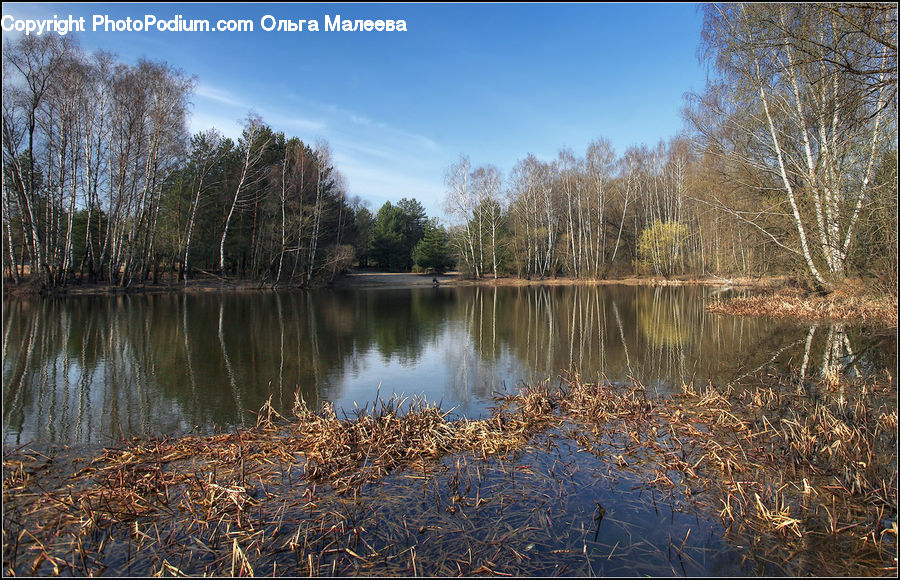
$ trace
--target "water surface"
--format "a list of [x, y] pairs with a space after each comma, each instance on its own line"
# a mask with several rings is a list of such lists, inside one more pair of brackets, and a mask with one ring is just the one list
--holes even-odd
[[564, 287], [463, 287], [331, 291], [99, 296], [3, 300], [3, 423], [5, 444], [108, 444], [125, 437], [230, 429], [255, 422], [254, 412], [271, 396], [274, 408], [289, 411], [297, 391], [313, 406], [328, 401], [347, 413], [393, 394], [422, 396], [461, 417], [486, 416], [494, 394], [577, 370], [585, 380], [639, 381], [657, 393], [679, 392], [683, 383], [741, 384], [765, 373], [793, 371], [807, 376], [836, 371], [866, 375], [896, 367], [896, 339], [874, 343], [867, 330], [837, 325], [808, 325], [762, 318], [733, 317], [706, 313], [704, 303], [716, 289], [693, 287], [568, 286]]

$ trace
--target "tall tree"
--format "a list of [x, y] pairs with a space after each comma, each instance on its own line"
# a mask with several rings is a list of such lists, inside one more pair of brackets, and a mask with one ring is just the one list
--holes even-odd
[[403, 209], [390, 203], [386, 202], [376, 214], [373, 228], [371, 250], [370, 254], [372, 258], [380, 268], [395, 271], [404, 270], [407, 258], [404, 254], [404, 235], [405, 223]]
[[423, 270], [441, 273], [452, 267], [453, 263], [448, 244], [448, 237], [446, 231], [437, 224], [435, 220], [429, 220], [426, 224], [423, 238], [416, 245], [413, 252], [413, 257], [417, 266]]
[[[881, 154], [888, 134], [896, 134], [896, 105], [889, 107], [892, 87], [896, 87], [896, 11], [868, 5], [860, 6], [855, 12], [869, 13], [869, 25], [862, 29], [855, 20], [845, 18], [843, 12], [824, 4], [710, 4], [704, 7], [703, 48], [721, 75], [721, 82], [710, 89], [698, 105], [719, 111], [716, 121], [727, 126], [725, 133], [743, 135], [740, 149], [716, 139], [716, 129], [701, 122], [694, 123], [702, 135], [722, 154], [769, 177], [768, 186], [781, 189], [796, 233], [796, 243], [785, 248], [800, 255], [812, 277], [824, 287], [843, 278], [861, 211], [871, 195], [875, 163]], [[702, 115], [693, 115], [694, 121], [702, 121]], [[887, 32], [893, 27], [893, 42]]]
[[428, 220], [426, 212], [423, 205], [414, 198], [403, 198], [396, 203], [401, 212], [402, 228], [402, 253], [403, 269], [407, 271], [411, 270], [414, 261], [412, 256], [414, 248], [424, 237]]
[[476, 196], [470, 184], [470, 175], [471, 165], [467, 156], [460, 155], [459, 160], [445, 170], [444, 180], [447, 190], [445, 201], [445, 209], [448, 215], [462, 222], [460, 234], [454, 237], [458, 246], [458, 251], [476, 278], [480, 277], [482, 272], [478, 258], [479, 248], [477, 240], [478, 234], [475, 211], [478, 204]]
[[225, 271], [225, 245], [233, 215], [239, 203], [243, 200], [242, 193], [246, 192], [253, 183], [260, 179], [262, 173], [259, 163], [266, 151], [272, 137], [270, 129], [266, 126], [258, 115], [251, 114], [246, 120], [239, 143], [240, 159], [239, 175], [225, 220], [219, 248], [219, 270], [222, 275]]
[[356, 230], [355, 248], [356, 256], [361, 267], [368, 267], [368, 261], [371, 249], [374, 223], [374, 217], [369, 209], [360, 204], [353, 208], [354, 214], [354, 222]]
[[[3, 53], [3, 85], [4, 101], [9, 100], [10, 106], [4, 106], [3, 124], [4, 164], [9, 166], [13, 179], [13, 184], [22, 212], [23, 224], [26, 229], [29, 248], [33, 258], [32, 268], [39, 271], [43, 285], [51, 282], [50, 266], [47, 262], [38, 213], [40, 202], [36, 184], [38, 168], [36, 164], [35, 153], [41, 110], [46, 96], [53, 86], [72, 49], [71, 41], [56, 35], [24, 36], [17, 42], [5, 41]], [[20, 82], [16, 82], [15, 71]]]
[[215, 128], [197, 134], [192, 138], [189, 162], [189, 173], [191, 177], [192, 191], [189, 215], [184, 236], [183, 249], [181, 253], [182, 261], [182, 276], [186, 283], [188, 279], [190, 270], [190, 251], [197, 215], [201, 205], [202, 197], [208, 189], [217, 184], [212, 182], [214, 178], [214, 172], [231, 147], [231, 141], [225, 139]]
[[524, 254], [524, 258], [519, 258], [519, 271], [527, 277], [534, 275], [543, 277], [548, 275], [556, 268], [559, 219], [557, 214], [553, 188], [556, 173], [554, 166], [539, 160], [533, 155], [529, 155], [524, 159], [519, 161], [513, 169], [511, 180], [509, 211], [512, 217], [512, 238], [517, 257]]
[[484, 249], [490, 252], [491, 270], [496, 280], [498, 273], [498, 253], [501, 240], [499, 235], [503, 224], [502, 189], [502, 177], [500, 171], [492, 165], [477, 167], [472, 173], [471, 178], [472, 185], [476, 193], [477, 205], [474, 211], [475, 221], [478, 233], [478, 267], [483, 274], [486, 269], [484, 261]]

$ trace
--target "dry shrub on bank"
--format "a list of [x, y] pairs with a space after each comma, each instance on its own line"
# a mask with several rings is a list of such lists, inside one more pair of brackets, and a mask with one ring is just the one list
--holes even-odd
[[895, 385], [873, 385], [859, 380], [795, 384], [786, 379], [740, 391], [685, 385], [682, 395], [669, 399], [652, 399], [644, 404], [642, 387], [617, 387], [607, 384], [587, 384], [575, 378], [564, 379], [567, 391], [560, 402], [568, 417], [586, 428], [571, 431], [581, 447], [611, 460], [623, 471], [652, 465], [645, 484], [668, 494], [673, 503], [684, 497], [721, 508], [718, 513], [732, 542], [764, 550], [763, 561], [785, 561], [799, 554], [820, 556], [819, 573], [850, 574], [823, 554], [809, 554], [810, 546], [826, 537], [838, 543], [848, 566], [850, 562], [874, 573], [896, 571], [897, 457], [897, 414]]
[[[375, 402], [371, 413], [365, 409], [357, 410], [355, 417], [339, 420], [330, 404], [326, 404], [321, 412], [315, 414], [301, 398], [295, 401], [294, 412], [297, 419], [286, 428], [296, 452], [302, 452], [306, 462], [306, 476], [312, 479], [328, 479], [336, 488], [341, 489], [380, 477], [399, 467], [410, 466], [416, 468], [448, 453], [471, 452], [480, 457], [507, 453], [523, 444], [538, 430], [546, 427], [552, 410], [550, 399], [543, 388], [524, 388], [520, 394], [505, 401], [516, 405], [520, 412], [494, 413], [489, 419], [446, 421], [447, 413], [421, 399], [414, 398], [409, 401], [395, 397]], [[275, 424], [267, 421], [264, 426], [278, 430]]]

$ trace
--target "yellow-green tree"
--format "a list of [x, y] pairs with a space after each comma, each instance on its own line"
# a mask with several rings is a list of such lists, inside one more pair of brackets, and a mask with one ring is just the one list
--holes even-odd
[[686, 243], [690, 230], [686, 225], [675, 221], [667, 221], [653, 220], [650, 225], [641, 232], [637, 246], [637, 267], [662, 276], [668, 277], [679, 272], [685, 262]]

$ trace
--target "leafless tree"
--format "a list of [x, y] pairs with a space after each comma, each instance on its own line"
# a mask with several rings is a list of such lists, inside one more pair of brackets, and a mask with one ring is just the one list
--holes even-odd
[[[459, 160], [445, 171], [444, 182], [447, 187], [447, 196], [445, 200], [445, 209], [448, 215], [462, 221], [462, 237], [460, 241], [460, 253], [473, 272], [477, 279], [483, 273], [479, 267], [477, 236], [477, 224], [475, 223], [477, 202], [476, 194], [470, 184], [470, 162], [467, 156], [461, 155]], [[460, 239], [456, 235], [453, 239]]]
[[15, 43], [6, 40], [3, 52], [4, 102], [9, 98], [10, 106], [4, 108], [4, 163], [12, 174], [32, 257], [32, 270], [38, 270], [44, 284], [50, 283], [51, 271], [46, 259], [42, 228], [42, 218], [38, 214], [40, 204], [38, 198], [36, 153], [41, 108], [72, 48], [70, 40], [54, 35], [26, 36]]
[[498, 234], [503, 222], [502, 175], [495, 166], [487, 165], [476, 168], [471, 175], [471, 182], [477, 202], [475, 209], [475, 220], [478, 232], [476, 240], [479, 249], [478, 258], [478, 271], [485, 273], [484, 254], [484, 249], [487, 245], [491, 255], [491, 269], [495, 279], [498, 275], [498, 248], [500, 241]]
[[[726, 80], [715, 97], [705, 98], [702, 106], [722, 105], [718, 121], [728, 126], [727, 133], [743, 135], [743, 148], [730, 148], [718, 141], [719, 150], [741, 163], [770, 176], [773, 185], [777, 183], [787, 202], [799, 246], [772, 239], [801, 256], [812, 277], [824, 287], [843, 278], [859, 215], [871, 192], [874, 167], [888, 135], [896, 132], [896, 107], [887, 106], [896, 93], [896, 7], [891, 11], [869, 4], [849, 12], [819, 4], [719, 4], [706, 6], [703, 35], [705, 52]], [[715, 128], [698, 123], [699, 130], [709, 140], [715, 139]]]
[[232, 218], [236, 208], [242, 200], [242, 194], [261, 177], [259, 163], [265, 153], [270, 141], [269, 131], [259, 116], [251, 113], [246, 120], [242, 135], [239, 141], [239, 147], [241, 154], [241, 160], [240, 173], [225, 221], [219, 248], [219, 269], [222, 275], [225, 271], [225, 244]]
[[191, 155], [195, 171], [192, 189], [193, 193], [188, 221], [186, 228], [182, 253], [182, 276], [186, 283], [188, 279], [190, 270], [190, 251], [196, 217], [201, 203], [201, 197], [211, 185], [208, 180], [212, 171], [221, 161], [226, 151], [223, 145], [223, 137], [217, 130], [211, 129], [194, 136]]

